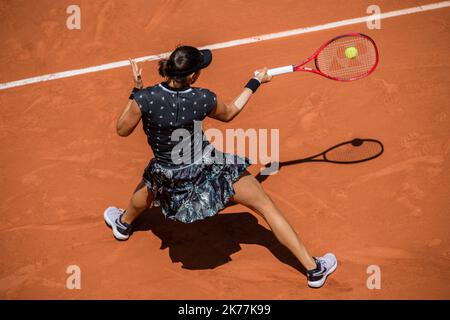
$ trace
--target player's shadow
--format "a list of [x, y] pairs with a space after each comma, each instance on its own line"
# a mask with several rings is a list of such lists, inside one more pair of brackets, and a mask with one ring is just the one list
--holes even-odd
[[181, 262], [183, 268], [195, 270], [204, 269], [211, 269], [232, 261], [231, 255], [241, 250], [241, 244], [255, 244], [266, 247], [277, 259], [304, 274], [304, 269], [293, 254], [277, 240], [271, 231], [259, 224], [255, 216], [247, 212], [221, 214], [199, 221], [190, 224], [186, 224], [165, 218], [159, 208], [153, 208], [145, 211], [134, 223], [134, 231], [150, 231], [161, 240], [161, 250], [168, 249], [170, 258], [174, 262]]

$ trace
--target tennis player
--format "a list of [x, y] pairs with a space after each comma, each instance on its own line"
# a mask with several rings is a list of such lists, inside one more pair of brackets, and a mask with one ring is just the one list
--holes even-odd
[[266, 67], [250, 79], [238, 96], [232, 102], [226, 103], [216, 97], [215, 93], [207, 89], [192, 86], [200, 76], [201, 70], [209, 66], [212, 60], [211, 50], [200, 50], [191, 46], [180, 46], [173, 51], [168, 59], [159, 62], [159, 74], [166, 80], [158, 84], [144, 88], [141, 75], [142, 69], [138, 70], [136, 63], [130, 60], [133, 72], [135, 84], [128, 103], [118, 119], [116, 132], [123, 137], [129, 136], [142, 119], [144, 131], [154, 155], [145, 169], [142, 178], [125, 210], [114, 207], [107, 208], [104, 213], [104, 219], [111, 228], [115, 238], [119, 240], [127, 240], [132, 232], [132, 222], [147, 208], [153, 205], [160, 206], [163, 214], [168, 218], [186, 223], [190, 223], [216, 215], [228, 202], [232, 201], [246, 206], [264, 218], [279, 241], [295, 255], [307, 271], [308, 286], [318, 288], [324, 284], [326, 279], [337, 267], [337, 261], [334, 255], [329, 253], [321, 257], [312, 257], [307, 250], [297, 234], [273, 201], [265, 192], [258, 181], [246, 169], [251, 164], [247, 158], [219, 151], [212, 146], [201, 130], [195, 130], [207, 116], [228, 123], [241, 112], [251, 97], [261, 85], [271, 80]]

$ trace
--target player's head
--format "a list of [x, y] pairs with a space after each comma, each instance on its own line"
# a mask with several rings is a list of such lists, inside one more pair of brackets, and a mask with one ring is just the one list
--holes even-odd
[[190, 46], [178, 46], [171, 54], [168, 59], [161, 60], [159, 63], [159, 74], [163, 77], [165, 77], [178, 83], [181, 85], [186, 86], [193, 84], [198, 78], [202, 69], [208, 67], [212, 60], [212, 54], [210, 50], [198, 50], [197, 48]]

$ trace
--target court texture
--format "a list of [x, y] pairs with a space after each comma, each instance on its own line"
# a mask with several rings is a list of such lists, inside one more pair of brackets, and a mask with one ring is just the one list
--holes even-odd
[[[259, 0], [188, 0], [77, 1], [81, 11], [81, 29], [66, 28], [68, 0], [16, 1], [0, 1], [0, 180], [0, 299], [450, 299], [450, 117], [449, 102], [450, 76], [450, 1], [420, 0], [339, 1]], [[354, 137], [377, 139], [384, 144], [384, 154], [370, 161], [351, 165], [306, 162], [284, 167], [261, 183], [301, 236], [312, 255], [335, 252], [340, 266], [320, 290], [309, 289], [295, 259], [274, 237], [264, 220], [239, 204], [227, 208], [215, 217], [188, 225], [165, 220], [160, 211], [150, 208], [140, 221], [138, 229], [127, 243], [115, 241], [101, 216], [108, 205], [125, 207], [152, 154], [140, 124], [127, 139], [116, 135], [116, 120], [126, 103], [133, 84], [128, 58], [138, 59], [146, 86], [161, 82], [156, 70], [159, 57], [181, 43], [213, 49], [214, 60], [195, 85], [209, 88], [224, 100], [235, 98], [255, 70], [263, 66], [278, 67], [302, 61], [328, 39], [350, 32], [360, 32], [374, 39], [380, 51], [380, 62], [373, 75], [355, 82], [342, 83], [304, 72], [284, 75], [261, 87], [240, 115], [229, 124], [205, 119], [205, 129], [280, 129], [280, 161], [305, 158]], [[375, 3], [381, 10], [380, 29], [370, 29], [366, 24], [367, 8]], [[71, 266], [80, 267], [81, 289], [66, 288]], [[369, 289], [366, 282], [378, 266], [381, 277], [381, 288]], [[254, 164], [250, 172], [257, 175], [263, 164]]]

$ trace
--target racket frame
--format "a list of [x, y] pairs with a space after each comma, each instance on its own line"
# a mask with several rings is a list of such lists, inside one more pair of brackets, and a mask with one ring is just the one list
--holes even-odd
[[[366, 35], [361, 33], [348, 33], [336, 37], [326, 42], [309, 57], [300, 63], [298, 64], [275, 68], [268, 70], [268, 74], [273, 76], [278, 75], [294, 72], [305, 72], [314, 73], [320, 75], [329, 79], [343, 82], [347, 82], [357, 80], [365, 77], [371, 74], [376, 68], [378, 64], [379, 60], [379, 54], [378, 49], [373, 39]], [[344, 37], [348, 37], [350, 36], [356, 36], [363, 37], [370, 41], [373, 45], [375, 50], [375, 62], [371, 69], [367, 72], [357, 77], [349, 79], [344, 79], [328, 75], [320, 71], [320, 69], [317, 64], [317, 56], [332, 42]], [[308, 63], [314, 59], [315, 60], [314, 64], [317, 69], [312, 68], [304, 66]]]

